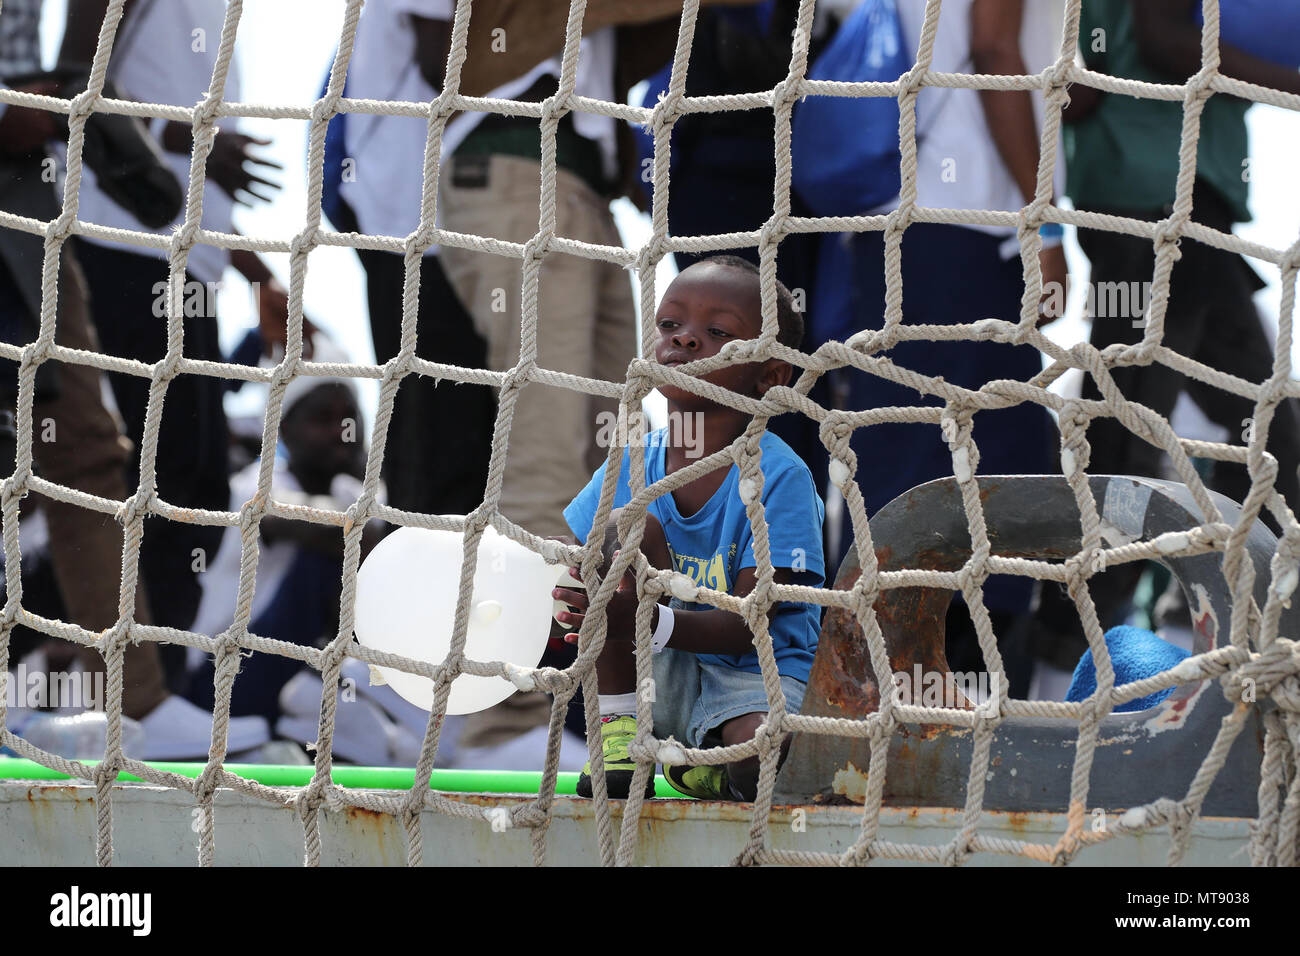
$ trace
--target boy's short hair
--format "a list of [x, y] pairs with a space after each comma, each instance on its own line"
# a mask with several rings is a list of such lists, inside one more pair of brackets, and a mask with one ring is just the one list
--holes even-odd
[[[795, 307], [793, 295], [778, 278], [776, 282], [778, 330], [777, 340], [783, 345], [796, 349], [801, 349], [804, 332], [804, 319]], [[702, 260], [702, 264], [711, 264], [740, 269], [752, 274], [757, 278], [759, 274], [759, 268], [751, 261], [736, 255], [720, 254]]]

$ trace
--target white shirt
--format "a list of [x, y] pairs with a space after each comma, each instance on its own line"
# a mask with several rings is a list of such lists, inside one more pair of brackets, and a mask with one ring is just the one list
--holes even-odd
[[[209, 554], [206, 570], [197, 576], [202, 588], [202, 595], [192, 630], [212, 637], [227, 629], [233, 622], [237, 598], [242, 547], [238, 527], [226, 527], [215, 557]], [[274, 598], [298, 551], [297, 545], [285, 540], [270, 543], [259, 537], [259, 555], [250, 620], [256, 620]], [[257, 493], [260, 462], [255, 461], [231, 477], [230, 509], [237, 512]], [[301, 493], [301, 486], [282, 459], [277, 457], [273, 471], [271, 497], [283, 500], [283, 493]], [[204, 654], [198, 651], [197, 657], [200, 661]]]
[[[226, 11], [226, 0], [140, 0], [119, 32], [112, 53], [108, 74], [124, 99], [193, 108], [204, 99], [211, 82]], [[77, 217], [84, 222], [169, 236], [184, 223], [184, 212], [170, 225], [153, 231], [146, 228], [98, 189], [94, 172], [84, 165]], [[232, 232], [233, 201], [209, 179], [203, 187], [202, 229], [226, 233]], [[204, 244], [195, 244], [188, 257], [188, 271], [202, 282], [219, 282], [230, 258], [227, 250]], [[165, 159], [187, 194], [190, 172], [190, 155], [163, 151]], [[167, 259], [167, 251], [82, 236], [87, 241], [145, 256]], [[226, 81], [223, 100], [236, 102], [241, 97], [238, 73], [233, 62]], [[160, 140], [165, 121], [153, 119], [151, 129]], [[222, 128], [235, 126], [233, 117], [221, 121]]]
[[[346, 155], [355, 162], [354, 175], [340, 184], [340, 193], [355, 213], [365, 234], [403, 237], [415, 231], [419, 223], [428, 121], [418, 118], [351, 113], [346, 123]], [[348, 76], [348, 98], [430, 103], [438, 94], [421, 75], [416, 59], [416, 43], [411, 16], [450, 22], [454, 16], [455, 0], [367, 0], [359, 23]], [[613, 28], [607, 28], [582, 39], [575, 92], [585, 97], [613, 100], [615, 39]], [[607, 176], [616, 173], [616, 127], [613, 118], [574, 112], [575, 131], [600, 143]], [[560, 75], [560, 59], [554, 57], [488, 94], [494, 98], [515, 98], [544, 74]], [[486, 114], [468, 111], [455, 118], [444, 131], [441, 156], [449, 157]]]
[[[917, 203], [922, 206], [936, 208], [1001, 210], [1017, 211], [1027, 203], [1002, 160], [985, 119], [979, 90], [926, 87], [918, 95]], [[1037, 74], [1057, 61], [1063, 29], [1063, 0], [1025, 0], [1019, 46], [1029, 74]], [[973, 73], [970, 20], [971, 0], [943, 0], [931, 67], [936, 72]], [[897, 0], [905, 48], [914, 59], [925, 15], [926, 0]], [[1037, 129], [1041, 132], [1045, 99], [1040, 91], [1031, 92]], [[1063, 187], [1063, 151], [1058, 142], [1056, 174], [1058, 193]], [[1014, 235], [1014, 228], [971, 226], [996, 235]], [[896, 201], [885, 208], [897, 207]]]

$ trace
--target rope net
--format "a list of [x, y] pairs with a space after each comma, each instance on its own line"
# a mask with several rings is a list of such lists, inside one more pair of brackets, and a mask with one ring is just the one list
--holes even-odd
[[[321, 860], [320, 812], [360, 808], [401, 818], [410, 865], [423, 861], [422, 811], [500, 825], [500, 815], [428, 788], [451, 682], [460, 673], [502, 677], [555, 695], [540, 794], [508, 809], [510, 826], [531, 828], [534, 862], [545, 862], [564, 709], [579, 686], [585, 688], [599, 860], [606, 865], [633, 862], [646, 783], [665, 744], [652, 735], [648, 700], [641, 700], [633, 757], [639, 765], [616, 833], [601, 761], [595, 661], [606, 640], [605, 608], [624, 569], [636, 572], [641, 600], [636, 620], [637, 684], [649, 677], [651, 605], [669, 591], [743, 615], [753, 631], [771, 712], [753, 740], [724, 750], [672, 750], [674, 762], [700, 764], [759, 755], [761, 770], [749, 836], [737, 863], [855, 864], [882, 857], [955, 864], [980, 851], [1065, 863], [1090, 844], [1168, 825], [1171, 864], [1182, 858], [1205, 795], [1254, 707], [1240, 703], [1225, 718], [1188, 791], [1131, 810], [1102, 833], [1084, 827], [1090, 774], [1101, 719], [1122, 702], [1156, 689], [1219, 677], [1230, 700], [1253, 678], [1267, 731], [1249, 853], [1254, 864], [1295, 864], [1300, 813], [1300, 646], [1277, 630], [1295, 585], [1300, 526], [1274, 487], [1277, 463], [1264, 449], [1275, 407], [1300, 391], [1289, 375], [1299, 243], [1273, 250], [1190, 221], [1200, 116], [1210, 94], [1229, 95], [1300, 111], [1300, 98], [1226, 77], [1218, 71], [1219, 3], [1205, 0], [1201, 69], [1183, 85], [1157, 85], [1110, 77], [1075, 65], [1081, 0], [1068, 0], [1058, 59], [1039, 75], [938, 74], [930, 69], [942, 2], [929, 0], [914, 66], [895, 82], [851, 84], [805, 80], [814, 0], [801, 2], [787, 77], [770, 90], [690, 99], [683, 94], [701, 0], [684, 0], [669, 91], [652, 110], [574, 95], [585, 0], [569, 5], [558, 93], [537, 104], [466, 96], [459, 93], [474, 3], [457, 3], [444, 90], [428, 104], [344, 99], [342, 93], [363, 0], [348, 0], [327, 91], [310, 106], [284, 108], [223, 100], [244, 3], [229, 1], [208, 96], [191, 109], [107, 99], [101, 93], [124, 2], [112, 0], [100, 33], [88, 90], [71, 100], [5, 90], [0, 101], [68, 114], [67, 179], [61, 215], [49, 223], [0, 212], [0, 225], [44, 237], [39, 338], [26, 346], [0, 345], [0, 355], [19, 364], [17, 467], [2, 484], [3, 527], [8, 597], [0, 624], [0, 663], [8, 667], [10, 634], [17, 623], [102, 652], [107, 667], [107, 744], [103, 761], [93, 766], [47, 754], [8, 731], [0, 702], [0, 744], [55, 770], [95, 782], [98, 862], [112, 863], [113, 784], [122, 769], [156, 785], [190, 792], [199, 808], [200, 864], [215, 860], [214, 791], [229, 787], [299, 813], [308, 866]], [[857, 617], [877, 675], [891, 671], [873, 605], [883, 589], [932, 583], [933, 571], [879, 572], [849, 441], [854, 429], [889, 420], [938, 424], [950, 449], [971, 537], [972, 556], [957, 576], [991, 674], [1003, 668], [981, 586], [991, 572], [1066, 582], [1097, 664], [1097, 691], [1080, 703], [1010, 700], [1004, 685], [977, 712], [903, 704], [885, 682], [878, 710], [860, 721], [788, 713], [767, 628], [767, 611], [779, 599], [848, 607]], [[600, 535], [578, 549], [541, 540], [498, 512], [509, 432], [519, 392], [529, 381], [617, 399], [626, 417], [656, 385], [670, 384], [754, 416], [733, 445], [645, 489], [642, 420], [630, 415], [633, 500], [622, 515], [624, 547], [599, 583]], [[555, 252], [608, 261], [633, 270], [639, 281], [642, 355], [653, 354], [656, 264], [668, 253], [723, 250], [743, 245], [759, 248], [763, 331], [696, 365], [699, 376], [736, 362], [780, 358], [796, 368], [794, 383], [754, 401], [646, 359], [633, 359], [622, 384], [558, 373], [536, 364], [540, 262]], [[737, 463], [743, 486], [762, 492], [758, 445], [769, 419], [790, 410], [816, 420], [851, 518], [862, 576], [848, 593], [775, 584], [760, 492], [747, 498], [759, 583], [744, 599], [700, 587], [675, 572], [650, 569], [638, 550], [649, 501], [722, 464]], [[1045, 105], [1035, 199], [1018, 211], [925, 209], [917, 204], [915, 100], [924, 86], [1044, 92]], [[1150, 222], [1057, 207], [1050, 202], [1062, 111], [1074, 82], [1126, 96], [1183, 102], [1176, 203], [1165, 220]], [[1219, 551], [1234, 602], [1229, 642], [1155, 678], [1118, 688], [1086, 581], [1107, 563]], [[395, 510], [375, 499], [394, 399], [402, 378], [412, 375], [495, 386], [500, 402], [483, 505], [464, 519]], [[1058, 413], [1064, 471], [1082, 518], [1082, 548], [1063, 564], [992, 556], [976, 479], [980, 452], [971, 436], [974, 413], [1032, 402]], [[102, 499], [40, 478], [32, 470], [34, 377], [50, 359], [139, 376], [150, 382], [138, 488], [124, 501]], [[463, 657], [478, 541], [488, 526], [550, 559], [578, 563], [593, 597], [575, 664], [563, 670], [515, 668]], [[371, 650], [351, 642], [362, 527], [375, 517], [400, 525], [465, 532], [465, 551], [451, 652], [436, 666]], [[238, 512], [185, 511], [160, 499], [154, 486], [159, 424], [169, 385], [181, 373], [268, 384], [258, 491]], [[791, 216], [791, 114], [796, 101], [809, 94], [896, 97], [901, 109], [902, 188], [899, 207], [885, 215], [808, 219]], [[1277, 266], [1283, 290], [1272, 376], [1262, 383], [1243, 381], [1163, 346], [1170, 277], [1183, 237]], [[1153, 242], [1156, 263], [1143, 341], [1100, 352], [1086, 342], [1062, 349], [1036, 327], [1041, 286], [1039, 227], [1048, 222], [1125, 233]], [[758, 231], [716, 236], [668, 237], [669, 136], [683, 114], [757, 109], [775, 113], [776, 181], [771, 215]], [[167, 355], [151, 365], [54, 344], [60, 250], [74, 233], [167, 250]], [[542, 133], [542, 184], [537, 233], [522, 245], [451, 232], [436, 227], [440, 149], [447, 121], [459, 109], [538, 117]], [[183, 226], [169, 237], [108, 228], [77, 220], [85, 121], [93, 111], [187, 121], [195, 133]], [[641, 124], [654, 134], [652, 237], [638, 249], [586, 244], [556, 235], [556, 133], [561, 116], [574, 109]], [[522, 260], [523, 323], [520, 362], [506, 372], [440, 365], [415, 357], [420, 254], [435, 242]], [[378, 379], [380, 396], [362, 493], [345, 513], [276, 502], [269, 493], [285, 388], [298, 375]], [[320, 227], [326, 123], [341, 112], [423, 117], [429, 123], [419, 227], [404, 237], [333, 233]], [[286, 355], [273, 369], [184, 358], [182, 321], [186, 260], [196, 243], [290, 255], [289, 322]], [[217, 123], [227, 116], [309, 120], [308, 197], [302, 230], [286, 242], [201, 230], [202, 187]], [[792, 232], [884, 231], [887, 293], [883, 327], [803, 353], [777, 343], [776, 268], [779, 242]], [[30, 492], [113, 516], [124, 526], [118, 622], [100, 634], [23, 609], [18, 501]], [[902, 324], [901, 238], [908, 225], [923, 222], [1015, 227], [1026, 284], [1020, 316], [945, 327]], [[123, 755], [121, 707], [123, 647], [139, 640], [183, 644], [215, 657], [216, 704], [210, 758], [196, 780], [159, 770]], [[309, 363], [303, 359], [303, 290], [309, 252], [326, 244], [401, 253], [406, 264], [400, 354], [383, 365]], [[346, 656], [427, 676], [435, 685], [434, 707], [409, 792], [349, 790], [330, 782], [337, 687]], [[320, 672], [325, 683], [313, 778], [302, 788], [266, 787], [225, 770], [231, 690], [244, 652], [294, 657]], [[234, 625], [216, 636], [145, 625], [134, 620], [142, 524], [151, 513], [172, 521], [238, 527], [243, 545]], [[339, 632], [323, 650], [292, 645], [249, 632], [260, 523], [267, 515], [343, 528], [345, 545]], [[856, 839], [843, 855], [773, 850], [768, 832], [781, 741], [794, 732], [869, 738], [872, 767]], [[1063, 717], [1078, 722], [1066, 832], [1052, 845], [982, 836], [978, 829], [991, 742], [1001, 722], [1023, 716]], [[1087, 423], [1105, 414], [1164, 450], [1208, 521], [1176, 541], [1156, 540], [1107, 551], [1088, 477]], [[943, 847], [886, 842], [878, 835], [888, 746], [900, 727], [919, 723], [973, 728], [973, 752], [961, 826]], [[1163, 418], [1127, 401], [1112, 382], [1111, 368], [1154, 363], [1254, 401], [1255, 429], [1247, 447], [1180, 439]], [[897, 343], [915, 339], [1028, 343], [1048, 357], [1049, 365], [1030, 382], [996, 381], [974, 391], [911, 371], [881, 356]], [[842, 367], [876, 375], [940, 398], [944, 405], [845, 411], [821, 407], [807, 396], [819, 377]], [[1237, 524], [1225, 524], [1188, 455], [1246, 463], [1252, 484]], [[1253, 600], [1254, 567], [1244, 552], [1246, 533], [1265, 508], [1282, 527], [1265, 606]], [[1047, 387], [1070, 368], [1092, 375], [1104, 396], [1101, 402], [1062, 398]], [[616, 467], [608, 470], [593, 527], [603, 528], [611, 512]]]

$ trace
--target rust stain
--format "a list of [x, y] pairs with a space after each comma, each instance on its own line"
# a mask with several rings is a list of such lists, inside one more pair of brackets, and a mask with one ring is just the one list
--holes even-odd
[[1008, 828], [1013, 831], [1022, 835], [1026, 834], [1028, 825], [1031, 819], [1029, 814], [1024, 812], [1007, 812], [1004, 817]]
[[[67, 784], [53, 784], [49, 785], [34, 785], [27, 788], [26, 797], [29, 802], [35, 802], [35, 798], [38, 794], [43, 797], [53, 797], [57, 796], [70, 797], [76, 802], [81, 802], [79, 796], [84, 791], [83, 787]], [[93, 798], [87, 798], [84, 802], [93, 802]]]
[[392, 815], [372, 810], [366, 808], [353, 806], [348, 808], [344, 813], [347, 818], [362, 821], [376, 822], [382, 825], [387, 821], [396, 820]]

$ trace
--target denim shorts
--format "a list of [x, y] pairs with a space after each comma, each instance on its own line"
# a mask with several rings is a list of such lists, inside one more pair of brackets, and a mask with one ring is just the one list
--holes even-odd
[[[768, 713], [769, 705], [761, 675], [702, 660], [695, 654], [668, 648], [654, 656], [654, 689], [653, 716], [655, 736], [662, 739], [670, 736], [692, 748], [698, 748], [709, 731], [734, 718], [753, 712]], [[806, 689], [806, 683], [782, 674], [781, 681], [788, 713], [799, 714]]]

